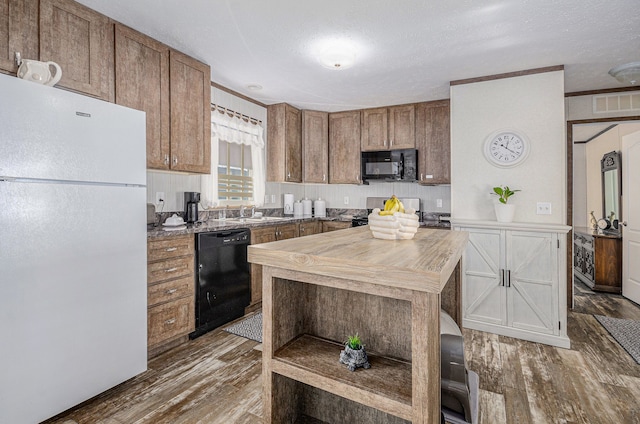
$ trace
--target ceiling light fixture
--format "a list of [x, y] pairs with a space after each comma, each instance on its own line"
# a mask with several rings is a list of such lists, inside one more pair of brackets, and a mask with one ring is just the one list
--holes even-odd
[[356, 57], [356, 49], [350, 42], [341, 40], [334, 40], [327, 43], [319, 52], [318, 61], [325, 67], [330, 69], [339, 70], [346, 69], [354, 65]]
[[248, 90], [256, 91], [261, 90], [263, 87], [261, 85], [257, 84], [250, 84], [246, 86]]
[[640, 82], [640, 62], [632, 62], [615, 67], [609, 70], [609, 74], [615, 78], [621, 83], [634, 85]]

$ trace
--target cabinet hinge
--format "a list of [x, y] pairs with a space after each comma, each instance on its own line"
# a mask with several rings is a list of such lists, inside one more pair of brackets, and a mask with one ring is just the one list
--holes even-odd
[[561, 330], [561, 322], [560, 321], [558, 322], [559, 326], [559, 330]]
[[559, 250], [560, 246], [560, 240], [557, 240], [557, 247]]

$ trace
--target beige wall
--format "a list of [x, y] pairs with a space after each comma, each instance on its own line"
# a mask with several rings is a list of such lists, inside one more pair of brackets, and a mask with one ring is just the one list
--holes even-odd
[[[451, 129], [452, 169], [451, 199], [452, 217], [462, 219], [496, 220], [493, 208], [496, 198], [490, 195], [493, 186], [504, 185], [523, 190], [509, 200], [518, 206], [514, 220], [518, 222], [564, 224], [566, 220], [566, 161], [565, 107], [564, 96], [564, 70], [461, 85], [451, 86]], [[531, 150], [527, 159], [517, 167], [504, 169], [493, 166], [483, 157], [483, 143], [491, 133], [501, 129], [513, 129], [523, 134], [530, 140]], [[550, 202], [552, 206], [552, 215], [536, 215], [536, 202]]]
[[613, 151], [621, 151], [621, 137], [640, 130], [640, 123], [633, 123], [631, 124], [620, 124], [590, 141], [586, 143], [585, 166], [585, 171], [586, 182], [585, 186], [586, 194], [586, 212], [587, 214], [585, 222], [574, 222], [575, 226], [589, 225], [589, 212], [593, 211], [597, 219], [602, 218], [602, 187], [600, 162], [604, 154]]

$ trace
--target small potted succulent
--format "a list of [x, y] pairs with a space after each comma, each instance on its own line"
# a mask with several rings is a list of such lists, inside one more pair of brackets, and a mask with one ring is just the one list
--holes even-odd
[[354, 371], [358, 368], [361, 367], [365, 369], [369, 369], [370, 365], [368, 361], [368, 358], [361, 340], [357, 332], [354, 336], [349, 336], [347, 341], [345, 343], [345, 349], [341, 351], [339, 361], [340, 363], [345, 364], [350, 371]]
[[512, 190], [507, 186], [499, 186], [493, 187], [493, 191], [491, 194], [498, 196], [499, 203], [494, 204], [497, 221], [502, 222], [512, 222], [515, 212], [515, 205], [508, 203], [508, 199], [517, 192], [522, 190]]

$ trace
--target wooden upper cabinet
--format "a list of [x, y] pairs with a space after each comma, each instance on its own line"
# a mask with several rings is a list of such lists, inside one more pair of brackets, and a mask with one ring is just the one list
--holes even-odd
[[334, 113], [329, 113], [329, 182], [334, 183], [357, 184], [361, 184], [360, 171], [360, 138], [361, 124], [360, 120], [361, 114], [359, 110]]
[[15, 59], [15, 53], [20, 53], [22, 59], [39, 59], [39, 53], [38, 31], [39, 7], [39, 0], [0, 0], [0, 70], [9, 73], [16, 73], [18, 68]]
[[428, 102], [418, 104], [416, 108], [416, 146], [419, 158], [419, 183], [424, 184], [451, 184], [450, 169], [451, 154], [450, 137], [450, 100], [444, 100], [440, 101]]
[[190, 57], [176, 51], [170, 50], [170, 121], [171, 169], [173, 170], [207, 174], [211, 172], [211, 101], [210, 67]]
[[169, 95], [169, 47], [145, 35], [116, 23], [115, 32], [115, 100], [118, 104], [146, 112], [147, 164], [147, 168], [158, 169], [170, 169], [170, 134], [169, 130], [170, 120]]
[[415, 148], [415, 105], [410, 105], [396, 106], [388, 108], [389, 116], [389, 149], [411, 149]]
[[411, 104], [384, 108], [366, 109], [362, 111], [362, 126], [361, 151], [374, 151], [396, 149], [404, 149], [415, 148], [415, 105]]
[[267, 182], [302, 182], [302, 147], [301, 124], [301, 111], [285, 103], [267, 106], [267, 120], [268, 124], [267, 137]]
[[328, 154], [328, 140], [329, 136], [328, 123], [329, 113], [325, 112], [302, 110], [302, 116], [303, 182], [312, 183], [328, 183], [328, 165], [329, 161]]
[[113, 101], [113, 88], [114, 24], [107, 17], [84, 6], [72, 0], [40, 0], [40, 61], [54, 61], [62, 67], [62, 80], [56, 85], [78, 92], [109, 101]]
[[364, 151], [373, 151], [386, 150], [389, 148], [388, 144], [388, 113], [387, 108], [377, 108], [375, 109], [366, 109], [362, 111], [361, 150]]

